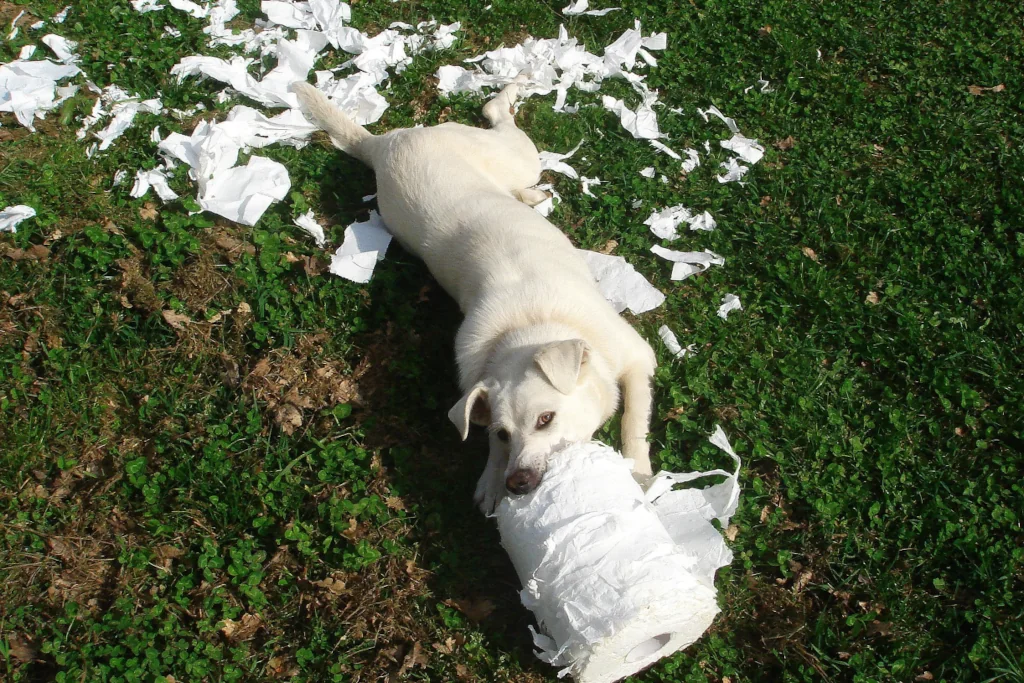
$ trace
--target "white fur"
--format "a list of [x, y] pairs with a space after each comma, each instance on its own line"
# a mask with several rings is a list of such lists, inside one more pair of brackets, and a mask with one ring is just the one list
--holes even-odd
[[[404, 248], [422, 258], [436, 279], [457, 302], [466, 317], [456, 337], [455, 350], [464, 397], [448, 413], [465, 440], [471, 421], [490, 427], [490, 456], [475, 497], [483, 512], [490, 513], [505, 491], [507, 478], [521, 470], [532, 471], [540, 481], [549, 454], [563, 443], [586, 440], [617, 410], [621, 390], [624, 405], [622, 432], [624, 456], [633, 459], [635, 475], [643, 478], [651, 473], [646, 439], [651, 409], [651, 378], [657, 363], [651, 347], [601, 296], [587, 266], [564, 234], [523, 202], [536, 203], [544, 198], [530, 188], [538, 182], [541, 170], [537, 150], [528, 137], [516, 127], [511, 111], [519, 86], [511, 84], [483, 108], [491, 127], [488, 131], [450, 122], [429, 128], [400, 129], [375, 137], [354, 123], [309, 84], [297, 83], [292, 88], [317, 124], [329, 133], [335, 145], [373, 167], [377, 178], [379, 207], [385, 223]], [[547, 428], [537, 429], [538, 416], [549, 411], [556, 415]], [[497, 437], [502, 429], [510, 435], [506, 444]]]

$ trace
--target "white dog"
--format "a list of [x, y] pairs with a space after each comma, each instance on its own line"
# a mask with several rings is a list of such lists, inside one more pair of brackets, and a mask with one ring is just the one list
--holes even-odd
[[506, 491], [524, 495], [540, 484], [550, 454], [566, 443], [587, 440], [617, 409], [621, 388], [624, 407], [621, 430], [624, 456], [633, 460], [634, 474], [641, 480], [651, 475], [647, 438], [652, 401], [651, 380], [657, 362], [650, 346], [602, 297], [584, 260], [564, 234], [530, 207], [547, 197], [533, 188], [542, 172], [537, 150], [527, 135], [518, 129], [511, 111], [520, 87], [514, 82], [482, 108], [491, 127], [488, 131], [450, 122], [430, 128], [400, 129], [376, 137], [357, 125], [311, 85], [298, 82], [291, 87], [315, 122], [329, 134], [335, 146], [368, 164], [375, 171], [381, 217], [404, 248], [421, 258], [441, 285], [457, 302], [466, 317], [456, 337], [456, 356], [463, 396], [448, 414], [465, 441], [471, 423], [489, 427], [490, 456], [474, 497], [483, 512], [489, 515]]

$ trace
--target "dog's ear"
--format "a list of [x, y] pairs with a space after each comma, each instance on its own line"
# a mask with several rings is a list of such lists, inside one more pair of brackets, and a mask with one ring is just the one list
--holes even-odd
[[463, 441], [467, 439], [470, 424], [485, 426], [490, 425], [491, 415], [487, 390], [482, 382], [477, 384], [472, 388], [452, 407], [448, 413], [449, 418], [458, 430]]
[[572, 339], [552, 343], [544, 346], [534, 354], [534, 362], [554, 388], [565, 395], [571, 393], [576, 387], [582, 367], [587, 362], [589, 350], [585, 342], [579, 339]]

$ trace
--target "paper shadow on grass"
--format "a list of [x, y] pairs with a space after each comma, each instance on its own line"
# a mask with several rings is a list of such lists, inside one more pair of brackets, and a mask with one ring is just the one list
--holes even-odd
[[[462, 317], [455, 302], [435, 282], [424, 264], [393, 240], [385, 260], [379, 263], [370, 282], [364, 286], [369, 295], [369, 307], [363, 316], [365, 328], [354, 340], [376, 364], [361, 382], [372, 395], [359, 410], [367, 448], [380, 454], [387, 478], [407, 507], [417, 510], [414, 532], [421, 552], [417, 565], [430, 571], [427, 581], [434, 603], [458, 601], [471, 606], [469, 611], [487, 615], [475, 625], [500, 649], [514, 654], [522, 669], [542, 671], [544, 665], [534, 658], [527, 627], [532, 618], [519, 602], [520, 583], [502, 547], [493, 520], [486, 519], [473, 504], [473, 493], [487, 456], [487, 437], [476, 427], [464, 444], [447, 417], [448, 409], [460, 398], [453, 352], [454, 337]], [[362, 203], [361, 197], [375, 191], [371, 172], [349, 159], [332, 160], [321, 196], [335, 203], [325, 202], [324, 210], [339, 222], [364, 219], [377, 202]], [[340, 240], [340, 229], [334, 229], [336, 241]]]

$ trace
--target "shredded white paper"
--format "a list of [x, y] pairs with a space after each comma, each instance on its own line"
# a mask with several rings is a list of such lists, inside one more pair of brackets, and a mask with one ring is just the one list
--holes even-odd
[[36, 216], [36, 212], [34, 208], [26, 205], [16, 205], [7, 207], [2, 211], [0, 211], [0, 232], [8, 232], [15, 233], [18, 224], [29, 218]]
[[682, 162], [682, 167], [685, 173], [690, 173], [701, 164], [700, 157], [698, 151], [691, 148], [684, 149], [684, 153], [688, 158]]
[[358, 283], [369, 282], [377, 262], [383, 260], [392, 238], [385, 225], [377, 212], [371, 210], [369, 219], [364, 222], [354, 222], [346, 228], [343, 243], [332, 257], [329, 270], [333, 274]]
[[602, 184], [602, 181], [598, 178], [590, 178], [583, 176], [580, 179], [582, 186], [582, 193], [593, 198], [595, 195], [590, 190], [590, 186], [598, 186]]
[[731, 139], [720, 141], [720, 146], [731, 151], [749, 164], [754, 164], [761, 160], [765, 152], [765, 148], [756, 141], [737, 133]]
[[171, 201], [178, 198], [178, 195], [169, 187], [166, 176], [161, 168], [147, 171], [139, 170], [136, 175], [135, 182], [129, 194], [134, 198], [138, 198], [144, 196], [149, 190], [151, 186], [163, 202]]
[[714, 230], [717, 224], [711, 214], [706, 211], [701, 214], [693, 215], [689, 209], [682, 205], [676, 205], [652, 213], [644, 222], [657, 237], [670, 241], [679, 239], [678, 226], [684, 222], [688, 224], [690, 230], [696, 230], [709, 231]]
[[293, 219], [294, 224], [302, 229], [313, 238], [318, 247], [324, 247], [326, 240], [324, 229], [315, 219], [313, 211], [309, 210], [307, 213]]
[[688, 355], [692, 355], [696, 353], [696, 348], [694, 344], [687, 345], [686, 347], [682, 347], [673, 331], [666, 325], [662, 325], [658, 330], [658, 334], [665, 345], [666, 349], [677, 359], [682, 359]]
[[566, 16], [577, 16], [581, 15], [592, 16], [603, 16], [615, 11], [622, 10], [618, 7], [614, 7], [597, 10], [589, 10], [589, 0], [576, 0], [562, 9], [562, 13]]
[[582, 139], [573, 149], [564, 154], [546, 151], [539, 152], [539, 156], [542, 170], [550, 170], [567, 176], [573, 179], [578, 179], [579, 176], [576, 170], [568, 164], [563, 161], [572, 157], [583, 143]]
[[739, 298], [735, 294], [726, 294], [720, 307], [717, 312], [718, 316], [723, 319], [727, 319], [729, 313], [734, 310], [743, 310]]
[[652, 253], [672, 262], [673, 266], [671, 278], [674, 282], [684, 280], [691, 276], [705, 271], [712, 265], [724, 265], [724, 258], [708, 250], [700, 252], [682, 252], [663, 248], [657, 244], [651, 247]]
[[76, 75], [81, 72], [75, 64], [60, 64], [47, 60], [28, 61], [25, 57], [5, 64], [0, 64], [0, 112], [13, 113], [20, 124], [31, 131], [35, 131], [34, 118], [44, 118], [45, 113], [59, 106], [63, 101], [77, 92], [77, 86], [57, 87], [58, 82]]
[[739, 164], [735, 158], [731, 158], [720, 164], [721, 168], [725, 169], [725, 173], [716, 176], [719, 183], [737, 182], [741, 180], [745, 174], [749, 171], [749, 167]]
[[[718, 425], [710, 441], [733, 457], [736, 470], [680, 473], [660, 472], [645, 493], [632, 478], [629, 463], [610, 447], [595, 442], [573, 444], [552, 455], [540, 486], [528, 495], [504, 498], [496, 510], [499, 533], [523, 585], [521, 600], [536, 618], [542, 632], [532, 630], [538, 658], [562, 669], [558, 676], [571, 674], [578, 683], [612, 683], [694, 642], [705, 632], [718, 612], [714, 579], [717, 569], [731, 562], [732, 554], [712, 520], [725, 527], [736, 509], [739, 495], [738, 475], [741, 463]], [[673, 490], [676, 485], [715, 475], [727, 477], [724, 482], [702, 489]]]
[[592, 275], [597, 283], [600, 292], [619, 313], [628, 308], [635, 316], [658, 307], [664, 302], [666, 296], [654, 287], [623, 258], [619, 256], [602, 254], [590, 251], [579, 250], [585, 260]]
[[649, 178], [653, 178], [656, 172], [654, 167], [646, 167], [639, 172], [642, 177]]

